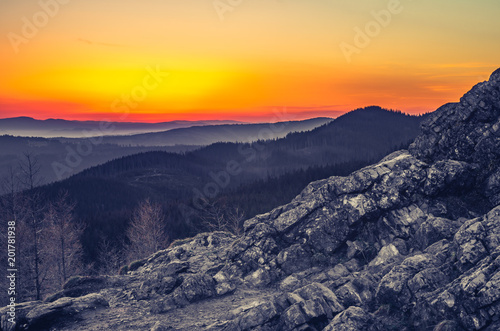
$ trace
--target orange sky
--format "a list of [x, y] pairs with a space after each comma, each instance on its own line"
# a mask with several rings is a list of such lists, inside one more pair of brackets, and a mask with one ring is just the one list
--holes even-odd
[[[373, 0], [241, 0], [240, 4], [232, 7], [227, 0], [108, 0], [25, 0], [0, 2], [0, 117], [29, 116], [41, 119], [53, 118], [133, 121], [163, 121], [179, 119], [227, 119], [258, 121], [277, 119], [272, 110], [285, 109], [295, 119], [319, 116], [335, 116], [341, 112], [369, 105], [377, 105], [413, 113], [430, 111], [447, 102], [455, 101], [475, 83], [486, 80], [491, 72], [500, 66], [500, 3], [496, 0], [470, 1], [461, 0], [421, 1]], [[368, 35], [359, 37], [360, 30]]]

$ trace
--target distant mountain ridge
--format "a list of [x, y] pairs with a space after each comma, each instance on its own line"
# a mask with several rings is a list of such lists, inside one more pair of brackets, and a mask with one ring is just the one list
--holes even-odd
[[29, 117], [22, 117], [17, 117], [0, 119], [0, 135], [9, 135], [31, 137], [40, 137], [51, 138], [62, 137], [75, 138], [105, 135], [123, 135], [164, 131], [174, 129], [196, 126], [231, 124], [243, 124], [242, 122], [230, 120], [187, 121], [183, 120], [155, 123], [125, 122], [110, 122], [104, 121], [105, 125], [100, 121], [81, 121], [75, 120], [53, 119], [39, 120]]
[[332, 119], [323, 117], [297, 121], [289, 121], [274, 123], [221, 124], [215, 125], [194, 126], [187, 128], [178, 128], [167, 131], [124, 136], [111, 136], [103, 138], [105, 143], [115, 144], [124, 146], [163, 146], [186, 145], [198, 145], [202, 146], [220, 142], [252, 142], [257, 140], [276, 139], [285, 137], [288, 133], [309, 131], [332, 121]]

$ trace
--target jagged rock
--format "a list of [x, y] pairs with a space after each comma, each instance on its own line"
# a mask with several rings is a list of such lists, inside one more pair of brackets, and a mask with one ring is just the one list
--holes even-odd
[[[497, 172], [500, 156], [500, 106], [498, 102], [500, 95], [498, 77], [498, 69], [491, 76], [489, 81], [478, 84], [461, 98], [459, 103], [444, 105], [433, 113], [423, 125], [423, 132], [409, 148], [410, 152], [426, 162], [431, 162], [441, 160], [453, 160], [476, 164], [478, 167], [476, 173], [476, 179], [479, 183]], [[495, 187], [493, 179], [491, 188], [485, 192], [493, 205], [498, 204]]]
[[63, 297], [77, 297], [89, 294], [90, 293], [96, 292], [109, 286], [110, 281], [111, 277], [103, 276], [98, 276], [86, 277], [79, 276], [69, 279], [64, 285], [62, 291], [48, 297], [45, 301], [51, 302], [55, 301]]
[[[399, 204], [403, 208], [410, 203], [410, 192], [417, 193], [416, 183], [423, 183], [426, 165], [405, 152], [398, 152], [386, 158], [375, 166], [363, 169], [341, 181], [337, 176], [322, 182], [322, 187], [316, 184], [308, 188], [290, 204], [259, 218], [268, 218], [276, 214], [276, 220], [273, 227], [267, 226], [266, 230], [254, 220], [247, 221], [245, 226], [248, 231], [242, 241], [246, 243], [233, 250], [229, 257], [233, 263], [226, 270], [229, 275], [237, 278], [244, 277], [262, 268], [262, 262], [268, 267], [270, 281], [316, 266], [334, 265], [340, 261], [331, 260], [334, 255], [346, 245], [347, 237], [355, 233], [362, 224], [358, 221], [365, 219], [376, 218], [393, 204]], [[414, 206], [390, 215], [391, 222], [388, 226], [392, 232], [397, 229], [405, 229], [405, 238], [418, 229], [418, 222], [411, 227], [409, 222], [414, 222], [409, 215], [418, 214], [419, 209]], [[349, 256], [360, 258], [369, 258], [372, 253], [366, 250], [373, 243], [367, 243], [354, 248]], [[285, 216], [301, 218], [294, 226], [282, 226], [276, 225], [285, 220]], [[358, 261], [353, 259], [345, 265], [350, 265], [353, 270], [359, 268]], [[267, 249], [258, 243], [265, 243], [268, 239], [274, 243]], [[355, 190], [369, 189], [363, 194], [352, 195]], [[277, 244], [275, 238], [282, 236], [281, 246]], [[393, 239], [398, 232], [387, 235]], [[336, 195], [340, 192], [350, 192], [341, 196]], [[355, 184], [349, 184], [352, 177]], [[324, 200], [317, 200], [318, 194]]]
[[280, 284], [280, 289], [283, 291], [290, 291], [296, 289], [298, 286], [299, 288], [300, 281], [293, 275], [291, 275], [284, 279]]
[[140, 287], [140, 290], [152, 295], [156, 294], [163, 295], [171, 293], [176, 286], [180, 280], [178, 278], [170, 277], [164, 277], [159, 273], [153, 273], [145, 279]]
[[470, 185], [472, 177], [470, 175], [474, 173], [475, 168], [468, 163], [451, 160], [446, 160], [444, 161], [438, 161], [429, 168], [427, 172], [427, 177], [423, 186], [423, 193], [427, 196], [431, 197], [446, 189], [446, 190], [455, 192]]
[[76, 298], [65, 297], [49, 303], [35, 302], [24, 303], [16, 306], [16, 324], [13, 325], [5, 319], [7, 310], [5, 308], [0, 311], [2, 315], [1, 330], [43, 330], [50, 329], [52, 325], [64, 322], [65, 320], [78, 318], [78, 316], [90, 310], [102, 309], [109, 306], [107, 300], [100, 294], [94, 293], [88, 295]]
[[330, 324], [323, 330], [326, 331], [340, 331], [363, 330], [367, 330], [374, 331], [380, 329], [373, 323], [374, 319], [365, 311], [361, 308], [357, 307], [350, 307], [340, 314], [336, 316]]
[[340, 302], [344, 307], [355, 306], [369, 306], [373, 305], [377, 285], [380, 280], [380, 276], [376, 275], [377, 274], [384, 274], [384, 271], [380, 272], [381, 269], [374, 275], [374, 268], [367, 268], [361, 272], [354, 274], [349, 282], [337, 288], [335, 292]]
[[[472, 329], [479, 330], [487, 325], [498, 316], [498, 301], [500, 297], [499, 269], [500, 265], [500, 249], [496, 246], [493, 251], [482, 258], [474, 264], [467, 259], [468, 270], [450, 282], [439, 287], [439, 291], [430, 292], [421, 297], [417, 305], [419, 308], [414, 310], [414, 314], [419, 316], [415, 319], [429, 323], [437, 323], [441, 320], [452, 320], [464, 329]], [[460, 253], [469, 242], [473, 244], [477, 243], [477, 237], [487, 236], [479, 225], [485, 223], [491, 226], [496, 223], [495, 229], [500, 225], [500, 207], [497, 207], [485, 216], [486, 222], [474, 219], [465, 223], [455, 237], [458, 241], [456, 250], [451, 249], [444, 254], [451, 255]], [[463, 259], [459, 258], [458, 262], [459, 267], [463, 267]], [[489, 236], [496, 236], [492, 232]]]
[[327, 303], [333, 314], [335, 314], [343, 310], [343, 306], [339, 303], [337, 298], [335, 294], [329, 289], [325, 286], [321, 284], [317, 283], [312, 283], [297, 290], [292, 293], [296, 294], [305, 300], [313, 300], [318, 298], [322, 298]]
[[311, 283], [288, 294], [287, 300], [290, 305], [281, 316], [281, 324], [285, 330], [292, 330], [298, 328], [307, 328], [305, 327], [316, 328], [326, 326], [328, 320], [344, 309], [334, 293], [324, 285], [317, 283]]
[[416, 234], [415, 239], [416, 243], [420, 245], [419, 248], [425, 248], [443, 239], [452, 239], [455, 234], [462, 224], [461, 220], [453, 221], [445, 218], [430, 216], [420, 226]]
[[189, 264], [188, 262], [174, 261], [169, 263], [166, 267], [159, 270], [157, 272], [162, 274], [164, 276], [170, 276], [175, 275], [179, 273], [184, 272], [189, 269]]
[[[486, 191], [485, 189], [486, 194], [490, 199], [490, 200], [493, 205], [497, 205], [500, 204], [500, 170], [498, 170], [492, 174], [487, 178], [486, 183]], [[500, 132], [500, 130], [497, 131]]]
[[268, 303], [263, 303], [251, 309], [246, 312], [239, 318], [239, 322], [237, 324], [241, 330], [251, 330], [258, 326], [263, 325], [271, 321], [272, 319], [277, 317], [279, 310], [273, 303], [267, 302]]
[[218, 296], [219, 295], [223, 295], [231, 292], [235, 290], [236, 288], [235, 284], [231, 283], [228, 278], [227, 274], [221, 271], [217, 273], [214, 277], [215, 283], [216, 281], [215, 290]]
[[153, 327], [152, 327], [150, 331], [166, 331], [171, 330], [171, 328], [163, 323], [159, 321], [158, 322], [157, 321]]
[[408, 283], [415, 275], [430, 265], [435, 264], [430, 255], [419, 254], [405, 259], [402, 264], [396, 266], [387, 274], [383, 277], [378, 286], [376, 295], [378, 301], [382, 304], [388, 304], [397, 306], [402, 309], [408, 306], [414, 299], [410, 290]]
[[371, 266], [375, 266], [383, 264], [389, 263], [394, 259], [402, 255], [400, 253], [399, 251], [394, 244], [389, 244], [389, 245], [382, 247], [379, 252], [375, 259], [373, 259], [370, 263]]
[[310, 256], [304, 249], [300, 244], [296, 244], [290, 246], [279, 253], [277, 257], [276, 261], [278, 265], [285, 274], [289, 274], [306, 269], [312, 267]]
[[174, 247], [170, 249], [157, 252], [148, 259], [145, 264], [136, 271], [130, 273], [133, 275], [143, 275], [155, 272], [161, 273], [164, 276], [171, 276], [181, 273], [187, 273], [191, 271], [213, 273], [214, 276], [220, 269], [226, 258], [231, 245], [235, 239], [234, 235], [224, 232], [214, 232], [212, 233], [205, 233], [198, 235], [191, 241], [179, 246]]

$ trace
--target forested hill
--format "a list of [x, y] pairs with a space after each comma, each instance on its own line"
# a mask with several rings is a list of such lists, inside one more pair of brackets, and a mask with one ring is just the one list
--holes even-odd
[[354, 145], [361, 145], [365, 151], [372, 150], [376, 153], [384, 146], [391, 146], [398, 143], [403, 139], [413, 139], [414, 136], [419, 133], [421, 120], [428, 115], [414, 116], [397, 111], [392, 111], [374, 106], [354, 110], [339, 117], [334, 121], [309, 132], [299, 133], [291, 133], [284, 139], [277, 140], [277, 145], [291, 150], [304, 149], [312, 147], [326, 146], [330, 146], [331, 150], [339, 149], [343, 146], [350, 147]]
[[375, 159], [384, 155], [395, 146], [405, 145], [412, 141], [418, 134], [420, 130], [420, 123], [427, 115], [413, 116], [373, 106], [352, 111], [327, 124], [308, 132], [290, 133], [285, 138], [251, 144], [215, 144], [193, 152], [193, 155], [200, 156], [214, 163], [223, 161], [227, 162], [234, 159], [239, 155], [251, 160], [247, 166], [255, 173], [279, 175], [296, 169], [357, 160]]

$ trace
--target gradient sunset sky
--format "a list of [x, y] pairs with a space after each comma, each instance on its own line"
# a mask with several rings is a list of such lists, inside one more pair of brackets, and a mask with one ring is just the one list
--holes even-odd
[[[415, 113], [431, 111], [444, 103], [455, 101], [476, 83], [488, 79], [490, 73], [500, 66], [500, 0], [401, 0], [397, 11], [376, 31], [374, 12], [387, 11], [392, 0], [243, 0], [158, 0], [60, 0], [61, 4], [55, 0], [3, 0], [0, 4], [0, 117], [29, 116], [40, 119], [52, 118], [130, 121], [151, 121], [225, 119], [248, 121], [266, 121], [274, 119], [273, 109], [286, 110], [297, 119], [321, 116], [331, 116], [360, 107], [374, 105]], [[372, 28], [369, 45], [362, 45], [355, 39], [358, 29]], [[158, 85], [149, 75], [148, 68], [168, 73]], [[362, 46], [347, 59], [340, 45]], [[121, 100], [133, 91], [142, 98], [127, 104]], [[149, 87], [145, 96], [138, 93], [146, 78]], [[44, 14], [41, 3], [52, 4], [46, 6], [52, 15]], [[26, 25], [35, 24], [35, 31]]]

